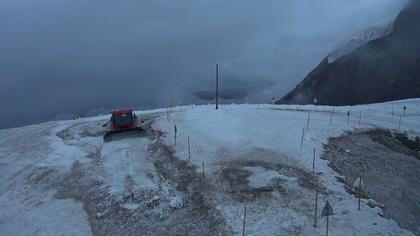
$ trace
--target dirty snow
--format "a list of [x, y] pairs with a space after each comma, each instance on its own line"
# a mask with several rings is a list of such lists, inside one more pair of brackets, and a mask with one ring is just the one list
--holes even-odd
[[123, 194], [126, 190], [126, 188], [131, 188], [130, 191], [139, 191], [156, 190], [158, 189], [159, 177], [155, 168], [152, 162], [148, 160], [147, 147], [150, 141], [146, 139], [138, 139], [132, 138], [123, 140], [115, 141], [104, 144], [102, 148], [101, 159], [104, 170], [104, 182], [107, 183], [112, 194], [119, 195]]
[[[187, 214], [198, 214], [199, 219], [207, 220], [206, 215], [211, 210], [214, 222], [224, 221], [213, 225], [222, 225], [229, 234], [242, 235], [242, 219], [244, 207], [247, 206], [247, 235], [325, 235], [325, 219], [318, 218], [318, 228], [313, 227], [313, 205], [316, 185], [320, 187], [318, 215], [325, 201], [329, 200], [337, 214], [331, 217], [331, 235], [413, 235], [408, 231], [401, 229], [395, 221], [380, 217], [381, 211], [379, 207], [370, 208], [364, 200], [361, 211], [357, 210], [355, 197], [344, 190], [344, 184], [337, 181], [338, 174], [328, 167], [328, 161], [320, 158], [329, 137], [337, 137], [348, 131], [381, 127], [403, 131], [411, 137], [420, 136], [420, 99], [412, 99], [386, 103], [346, 107], [278, 105], [274, 106], [263, 104], [224, 105], [217, 111], [210, 105], [178, 107], [167, 116], [166, 109], [138, 112], [139, 117], [153, 114], [157, 117], [150, 118], [153, 130], [161, 132], [165, 148], [156, 143], [156, 137], [137, 138], [103, 144], [101, 125], [109, 117], [103, 116], [48, 123], [0, 131], [0, 235], [82, 235], [144, 232], [146, 236], [154, 233], [170, 234], [169, 228], [181, 234], [203, 231], [192, 231], [197, 224], [184, 226], [183, 219], [194, 220]], [[192, 195], [179, 187], [191, 187], [188, 182], [202, 180], [203, 196], [197, 197], [197, 189], [195, 185]], [[176, 159], [179, 169], [162, 173], [162, 169], [172, 157]], [[203, 202], [203, 212], [195, 212], [187, 207]], [[155, 156], [165, 149], [168, 158], [160, 160]], [[177, 126], [177, 144], [174, 146], [174, 122]], [[312, 159], [315, 147], [315, 174], [312, 173]], [[181, 172], [188, 170], [190, 164], [195, 170], [195, 174]], [[191, 158], [189, 158], [187, 141], [190, 137]], [[307, 130], [307, 118], [310, 111], [310, 121]], [[304, 128], [303, 147], [300, 142]], [[402, 109], [405, 104], [408, 108], [404, 114]], [[161, 151], [150, 150], [152, 145]], [[350, 110], [349, 125], [346, 115]]]
[[[322, 185], [326, 187], [329, 194], [321, 197], [320, 203], [324, 204], [327, 197], [339, 213], [333, 218], [332, 231], [340, 235], [367, 234], [412, 235], [409, 231], [403, 230], [393, 221], [378, 216], [379, 209], [373, 209], [363, 205], [363, 211], [357, 211], [356, 199], [352, 196], [345, 192], [343, 185], [336, 180], [337, 174], [328, 167], [328, 161], [320, 159], [324, 146], [330, 137], [337, 137], [351, 130], [381, 127], [398, 130], [412, 136], [418, 136], [420, 132], [420, 99], [409, 99], [407, 100], [369, 105], [336, 107], [307, 105], [303, 106], [291, 105], [224, 105], [216, 112], [213, 106], [197, 106], [184, 112], [171, 113], [169, 119], [165, 116], [158, 118], [153, 127], [166, 133], [165, 141], [169, 145], [174, 145], [174, 122], [177, 126], [177, 137], [176, 154], [179, 159], [189, 160], [187, 138], [190, 137], [191, 155], [191, 161], [200, 172], [204, 162], [206, 173], [216, 173], [219, 168], [223, 168], [223, 163], [229, 161], [235, 162], [240, 158], [247, 158], [247, 153], [257, 149], [268, 150], [281, 154], [294, 161], [289, 164], [311, 172], [313, 152], [315, 147], [315, 160], [316, 172], [321, 181]], [[278, 212], [267, 212], [265, 207], [263, 212], [258, 212], [259, 204], [250, 205], [256, 211], [248, 213], [254, 227], [249, 229], [248, 233], [269, 235], [279, 229], [276, 222], [280, 222], [297, 231], [291, 233], [313, 235], [314, 231], [320, 234], [324, 233], [324, 224], [314, 230], [309, 214], [288, 209], [288, 215], [297, 217], [284, 218], [285, 209], [281, 208]], [[244, 203], [233, 207], [225, 206], [221, 209], [234, 232], [240, 233], [241, 219]], [[277, 174], [273, 171], [261, 171], [248, 177], [251, 185], [258, 186], [267, 185]], [[272, 157], [263, 155], [252, 157], [257, 160], [272, 161]], [[302, 129], [305, 129], [303, 141], [303, 148], [300, 148]], [[310, 111], [310, 121], [307, 130], [307, 118]], [[347, 126], [347, 111], [351, 112]], [[406, 112], [402, 109], [404, 105], [408, 106]], [[238, 155], [225, 155], [225, 153], [235, 153]], [[267, 224], [274, 228], [267, 228]], [[314, 200], [308, 200], [308, 204]], [[331, 112], [332, 121], [330, 126]]]
[[275, 171], [267, 170], [265, 168], [261, 167], [246, 167], [245, 169], [249, 170], [253, 172], [251, 176], [247, 178], [251, 187], [258, 188], [269, 186], [271, 185], [274, 178], [276, 178], [281, 177], [279, 173]]

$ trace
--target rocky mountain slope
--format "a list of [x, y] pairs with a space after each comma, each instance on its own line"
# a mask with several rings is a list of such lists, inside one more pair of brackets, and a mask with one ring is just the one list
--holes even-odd
[[281, 103], [291, 103], [304, 104], [313, 103], [316, 97], [319, 104], [351, 105], [386, 101], [409, 98], [420, 97], [420, 0], [412, 0], [405, 9], [401, 11], [394, 22], [391, 32], [382, 37], [373, 40], [334, 60], [330, 60], [331, 55], [327, 56], [297, 87], [279, 101]]

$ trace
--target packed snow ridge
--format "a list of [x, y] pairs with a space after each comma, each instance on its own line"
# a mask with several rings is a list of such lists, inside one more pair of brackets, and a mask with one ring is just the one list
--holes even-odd
[[[357, 210], [357, 198], [346, 191], [339, 175], [328, 166], [329, 161], [322, 158], [323, 148], [331, 137], [338, 137], [349, 131], [362, 130], [380, 127], [403, 132], [412, 137], [420, 136], [420, 98], [400, 101], [368, 105], [335, 107], [307, 105], [223, 104], [216, 111], [213, 105], [194, 105], [136, 112], [148, 133], [147, 137], [131, 138], [105, 143], [102, 137], [104, 130], [102, 124], [108, 120], [108, 116], [102, 116], [47, 123], [0, 131], [0, 235], [169, 235], [173, 234], [182, 235], [242, 235], [244, 207], [247, 206], [246, 235], [325, 235], [325, 218], [320, 216], [321, 209], [328, 199], [336, 213], [330, 219], [330, 235], [414, 235], [409, 231], [401, 228], [395, 221], [382, 217], [381, 203], [371, 204], [375, 199], [362, 199], [361, 211]], [[314, 205], [316, 188], [319, 192], [317, 226], [314, 228]]]

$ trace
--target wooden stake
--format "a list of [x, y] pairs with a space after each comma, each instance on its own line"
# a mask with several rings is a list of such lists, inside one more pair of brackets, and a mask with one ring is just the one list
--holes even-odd
[[392, 119], [394, 116], [394, 105], [392, 105]]
[[315, 158], [316, 154], [315, 149], [314, 147], [313, 154], [313, 168], [312, 172], [315, 173], [315, 170], [314, 172], [315, 168]]
[[347, 117], [347, 127], [349, 124], [350, 110], [349, 112], [348, 110]]
[[358, 123], [360, 124], [361, 122], [361, 118], [362, 112], [360, 111], [359, 115], [359, 119]]
[[310, 111], [308, 112], [307, 125], [307, 130], [309, 130], [309, 126], [310, 116]]
[[202, 162], [202, 166], [203, 176], [205, 179], [205, 173], [204, 162]]
[[312, 226], [317, 227], [317, 216], [318, 200], [318, 184], [316, 187], [316, 194], [315, 205], [314, 220], [314, 225]]
[[247, 210], [246, 205], [244, 209], [243, 222], [243, 231], [242, 229], [243, 233], [242, 235], [245, 236], [246, 234], [245, 235], [246, 226], [246, 222]]
[[189, 135], [187, 139], [188, 145], [188, 155], [190, 161], [191, 159], [191, 155], [190, 144], [190, 140]]
[[301, 144], [301, 149], [303, 146], [303, 142], [305, 130], [303, 127], [302, 131]]
[[176, 143], [177, 139], [177, 127], [175, 121], [174, 122], [174, 143], [176, 147], [176, 145], [177, 141]]
[[401, 126], [401, 122], [402, 116], [400, 113], [399, 121], [399, 125], [398, 129], [400, 130]]
[[330, 125], [332, 125], [332, 120], [334, 111], [331, 111], [330, 120]]
[[360, 210], [361, 199], [362, 191], [362, 180], [360, 176], [359, 179], [359, 193], [358, 206], [358, 210]]

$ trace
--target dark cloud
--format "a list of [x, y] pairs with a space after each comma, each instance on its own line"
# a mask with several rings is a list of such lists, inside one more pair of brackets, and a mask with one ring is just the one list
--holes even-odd
[[1, 0], [0, 6], [0, 98], [2, 111], [8, 111], [0, 117], [0, 128], [22, 125], [50, 119], [92, 114], [118, 107], [146, 107], [165, 106], [172, 97], [185, 102], [201, 100], [196, 94], [212, 93], [215, 64], [219, 62], [221, 84], [224, 88], [224, 96], [246, 101], [253, 101], [270, 98], [274, 95], [281, 96], [296, 85], [336, 44], [352, 33], [398, 12], [406, 1], [384, 0], [285, 0], [252, 1], [192, 0], [181, 1], [157, 0], [142, 1], [134, 0], [115, 1], [107, 0], [40, 0], [36, 1], [20, 0]]

